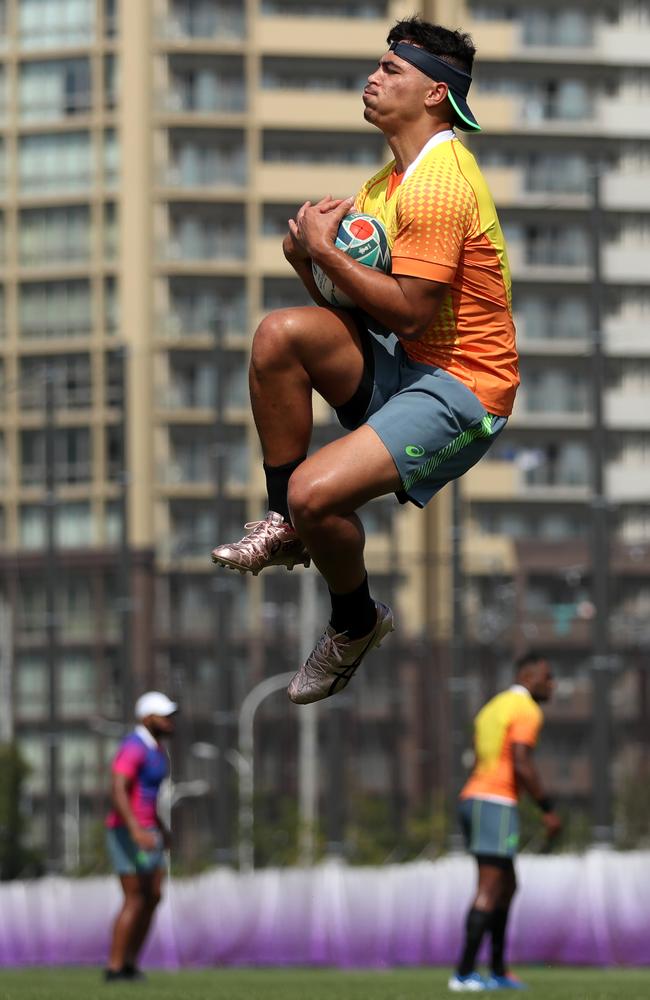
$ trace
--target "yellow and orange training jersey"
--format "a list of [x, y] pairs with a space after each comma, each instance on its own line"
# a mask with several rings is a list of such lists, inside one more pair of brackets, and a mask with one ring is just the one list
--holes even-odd
[[417, 341], [403, 341], [403, 347], [411, 359], [445, 369], [469, 387], [489, 412], [505, 417], [511, 413], [519, 378], [511, 298], [511, 279], [504, 239], [491, 194], [472, 154], [448, 131], [433, 137], [401, 177], [394, 172], [394, 160], [367, 182], [356, 197], [355, 209], [379, 218], [385, 226], [392, 254], [392, 274], [430, 279], [448, 286], [441, 308], [427, 333]]
[[513, 744], [519, 743], [535, 747], [543, 722], [543, 715], [539, 706], [525, 688], [516, 685], [491, 699], [476, 716], [474, 724], [474, 734], [476, 761], [474, 771], [461, 792], [461, 798], [480, 798], [500, 801], [517, 802], [518, 795], [512, 750]]

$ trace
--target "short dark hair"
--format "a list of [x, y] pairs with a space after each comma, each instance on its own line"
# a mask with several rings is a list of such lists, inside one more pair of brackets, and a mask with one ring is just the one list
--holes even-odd
[[413, 42], [432, 54], [470, 74], [476, 50], [470, 35], [457, 30], [451, 30], [425, 21], [416, 16], [409, 18], [398, 20], [390, 30], [387, 41], [390, 46], [393, 42], [404, 41]]
[[537, 650], [529, 650], [520, 656], [515, 662], [515, 674], [517, 674], [526, 667], [538, 663], [547, 659], [547, 655], [542, 652]]

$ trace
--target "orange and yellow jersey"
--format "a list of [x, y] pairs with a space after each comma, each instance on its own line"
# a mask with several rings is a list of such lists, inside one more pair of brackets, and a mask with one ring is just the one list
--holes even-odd
[[448, 285], [441, 307], [428, 332], [417, 341], [402, 341], [409, 358], [447, 370], [469, 387], [488, 411], [504, 417], [510, 415], [519, 380], [511, 297], [511, 279], [504, 239], [491, 195], [474, 157], [450, 131], [446, 131], [433, 136], [402, 176], [394, 173], [394, 160], [367, 182], [356, 197], [355, 209], [379, 218], [385, 226], [392, 252], [392, 274], [423, 278]]
[[518, 802], [518, 796], [512, 748], [514, 743], [522, 743], [534, 749], [543, 723], [543, 713], [526, 688], [516, 684], [489, 701], [476, 716], [474, 724], [474, 740], [476, 763], [472, 774], [461, 793], [461, 798], [478, 798], [508, 802]]

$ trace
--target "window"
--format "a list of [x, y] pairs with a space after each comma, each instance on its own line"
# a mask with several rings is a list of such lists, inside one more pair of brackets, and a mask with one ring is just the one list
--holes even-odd
[[[92, 471], [90, 457], [91, 438], [89, 428], [57, 428], [54, 432], [54, 473], [55, 481], [60, 484], [72, 484], [90, 481]], [[28, 430], [21, 432], [20, 438], [21, 450], [21, 481], [23, 485], [44, 485], [46, 476], [45, 457], [45, 430]]]
[[25, 338], [42, 338], [87, 336], [92, 330], [92, 315], [90, 285], [87, 280], [69, 280], [71, 281], [27, 283], [21, 285], [19, 291], [19, 320], [21, 336]]
[[48, 738], [42, 734], [21, 732], [18, 736], [17, 740], [20, 751], [28, 766], [28, 770], [25, 780], [25, 790], [28, 795], [41, 794], [46, 791], [48, 783], [49, 766], [48, 751]]
[[15, 701], [17, 717], [21, 720], [41, 719], [47, 717], [49, 709], [49, 683], [47, 665], [43, 657], [33, 654], [21, 654], [16, 663], [15, 680]]
[[246, 183], [247, 175], [245, 147], [243, 133], [234, 131], [219, 130], [218, 137], [213, 137], [207, 132], [185, 130], [182, 134], [177, 132], [170, 131], [169, 169], [167, 176], [167, 184], [183, 187], [241, 187]]
[[64, 191], [89, 188], [93, 179], [94, 164], [89, 132], [67, 132], [58, 134], [40, 134], [23, 136], [19, 141], [18, 163], [19, 186], [22, 192], [28, 193], [59, 190]]
[[106, 357], [106, 384], [105, 389], [107, 405], [122, 407], [124, 400], [124, 382], [125, 378], [124, 355], [122, 352], [107, 352]]
[[90, 222], [90, 212], [88, 206], [68, 206], [43, 209], [26, 209], [21, 211], [19, 219], [18, 248], [20, 263], [27, 265], [50, 265], [52, 261], [69, 262], [88, 261], [91, 253]]
[[593, 43], [594, 17], [589, 15], [588, 10], [577, 8], [544, 9], [540, 7], [525, 7], [521, 13], [524, 45], [550, 47], [560, 46], [578, 48], [590, 47]]
[[104, 0], [104, 31], [106, 36], [110, 38], [116, 36], [118, 32], [118, 0]]
[[120, 322], [118, 286], [116, 278], [110, 277], [105, 279], [104, 288], [104, 315], [105, 333], [108, 335], [113, 335], [118, 331]]
[[21, 409], [43, 409], [45, 402], [44, 386], [46, 378], [51, 378], [54, 390], [54, 400], [56, 408], [71, 409], [90, 407], [92, 394], [90, 360], [88, 354], [32, 356], [21, 358], [20, 393]]
[[364, 60], [281, 57], [270, 56], [263, 59], [262, 68], [262, 87], [267, 90], [280, 89], [312, 90], [320, 92], [327, 90], [361, 93], [367, 82], [367, 78], [376, 68], [376, 60]]
[[105, 429], [106, 439], [106, 478], [111, 481], [116, 482], [121, 482], [125, 472], [124, 464], [123, 431], [121, 425], [110, 425]]
[[185, 206], [174, 205], [170, 206], [170, 239], [167, 247], [168, 255], [171, 259], [195, 260], [242, 260], [246, 253], [246, 228], [244, 210], [242, 205], [196, 206], [190, 204]]
[[343, 0], [262, 0], [262, 14], [272, 16], [331, 17], [342, 17], [360, 19], [372, 18], [376, 19], [389, 17], [388, 0]]
[[515, 314], [517, 328], [522, 339], [530, 340], [563, 339], [585, 340], [590, 336], [591, 328], [590, 308], [587, 300], [576, 295], [567, 295], [543, 297], [522, 292], [517, 299]]
[[526, 263], [531, 266], [560, 267], [587, 267], [590, 260], [589, 237], [585, 228], [577, 225], [557, 226], [550, 225], [542, 226], [529, 225], [525, 227], [523, 235]]
[[113, 187], [119, 182], [120, 172], [119, 145], [116, 133], [114, 129], [107, 129], [104, 133], [103, 162], [104, 178], [105, 186]]
[[118, 216], [117, 207], [114, 202], [107, 202], [104, 207], [104, 256], [107, 261], [114, 261], [118, 255], [119, 236], [118, 231]]
[[241, 112], [245, 110], [246, 102], [243, 61], [241, 57], [215, 56], [194, 57], [190, 56], [171, 56], [169, 62], [170, 80], [165, 102], [166, 110], [204, 113], [227, 112]]
[[[90, 504], [85, 502], [77, 503], [58, 503], [55, 510], [55, 543], [63, 549], [84, 548], [95, 543], [95, 533]], [[40, 505], [23, 505], [20, 510], [19, 538], [21, 547], [27, 549], [43, 549], [46, 545], [46, 521], [44, 507]]]
[[243, 38], [245, 33], [245, 16], [241, 0], [171, 0], [169, 18], [161, 25], [164, 35], [169, 38], [210, 38], [214, 37], [231, 38]]
[[92, 90], [89, 59], [70, 59], [25, 63], [20, 67], [18, 92], [19, 112], [23, 121], [42, 120], [55, 120], [90, 112], [92, 100]]
[[67, 45], [86, 46], [94, 39], [95, 29], [95, 0], [23, 0], [17, 5], [18, 21], [18, 31], [22, 48], [54, 48]]
[[268, 203], [263, 205], [262, 224], [262, 236], [277, 236], [283, 238], [288, 229], [288, 219], [294, 217], [299, 205], [297, 204], [280, 204]]
[[215, 503], [189, 501], [170, 501], [171, 534], [169, 540], [169, 557], [179, 559], [190, 557], [200, 557], [213, 546], [215, 537], [229, 537], [238, 530], [246, 519], [245, 505], [237, 501], [227, 500], [223, 526], [219, 527]]
[[289, 307], [309, 304], [311, 300], [303, 285], [298, 279], [290, 278], [265, 278], [263, 285], [263, 309], [272, 310]]
[[119, 63], [117, 58], [114, 54], [110, 54], [104, 57], [104, 105], [107, 110], [112, 110], [116, 108], [118, 102], [119, 90], [119, 80], [118, 71]]
[[96, 676], [93, 662], [89, 655], [77, 653], [67, 652], [63, 660], [59, 665], [59, 695], [60, 713], [63, 717], [86, 716], [97, 710]]
[[359, 133], [345, 134], [329, 132], [311, 132], [276, 131], [266, 130], [263, 134], [263, 160], [269, 162], [327, 164], [361, 164], [374, 165], [380, 163], [384, 147], [383, 137], [368, 133]]
[[[172, 427], [170, 431], [170, 458], [162, 467], [164, 481], [168, 483], [193, 483], [208, 484], [214, 481], [216, 473], [214, 458], [214, 434], [211, 428], [199, 427]], [[226, 439], [223, 444], [225, 451], [225, 473], [227, 486], [241, 486], [248, 482], [248, 445], [245, 428], [229, 426], [226, 430]]]
[[521, 365], [522, 383], [521, 401], [527, 413], [566, 413], [587, 414], [590, 408], [590, 390], [588, 380], [584, 371], [572, 370], [566, 364], [562, 367], [542, 366], [531, 362], [525, 359]]
[[166, 332], [173, 335], [192, 334], [214, 334], [217, 322], [222, 324], [224, 332], [237, 333], [245, 333], [247, 328], [247, 315], [244, 279], [234, 278], [218, 278], [210, 280], [185, 278], [170, 278], [169, 283], [170, 308], [166, 312], [162, 321]]
[[60, 746], [59, 764], [61, 772], [61, 782], [62, 790], [66, 793], [74, 795], [90, 791], [96, 791], [98, 784], [98, 755], [97, 738], [93, 735], [85, 733], [74, 733], [66, 732]]

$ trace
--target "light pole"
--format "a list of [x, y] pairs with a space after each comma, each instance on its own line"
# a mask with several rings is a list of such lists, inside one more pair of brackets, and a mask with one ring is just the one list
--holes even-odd
[[274, 675], [262, 681], [252, 689], [243, 701], [239, 712], [238, 725], [238, 748], [240, 756], [249, 766], [239, 768], [239, 866], [241, 871], [251, 871], [254, 867], [254, 719], [256, 711], [264, 700], [271, 694], [287, 686], [295, 673], [291, 671]]
[[466, 685], [465, 668], [466, 646], [465, 587], [462, 545], [462, 501], [460, 481], [456, 479], [452, 484], [452, 630], [450, 645], [450, 669], [448, 679], [448, 694], [450, 710], [449, 728], [450, 776], [448, 792], [449, 828], [449, 846], [452, 851], [462, 850], [463, 840], [454, 820], [456, 812], [456, 801], [462, 782], [462, 758], [465, 747]]
[[[302, 706], [299, 712], [298, 806], [299, 824], [299, 861], [304, 868], [313, 864], [315, 855], [315, 833], [318, 816], [318, 704]], [[300, 654], [303, 661], [309, 655], [313, 642], [313, 636], [316, 629], [316, 578], [314, 572], [308, 571], [300, 576]]]
[[608, 508], [605, 479], [606, 447], [606, 432], [603, 409], [605, 381], [605, 358], [602, 341], [604, 309], [601, 252], [602, 236], [601, 176], [598, 165], [592, 175], [591, 227], [592, 231], [592, 272], [591, 295], [592, 319], [592, 437], [593, 472], [592, 477], [592, 535], [591, 560], [595, 611], [592, 624], [593, 655], [592, 660], [593, 717], [592, 748], [593, 839], [598, 844], [611, 844], [613, 838], [611, 772], [612, 729], [610, 704], [611, 660], [609, 653], [609, 581]]

